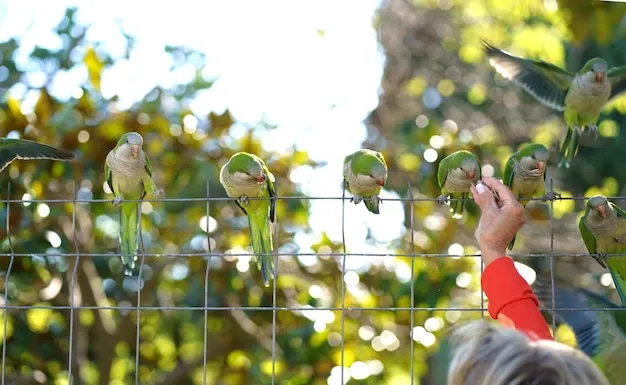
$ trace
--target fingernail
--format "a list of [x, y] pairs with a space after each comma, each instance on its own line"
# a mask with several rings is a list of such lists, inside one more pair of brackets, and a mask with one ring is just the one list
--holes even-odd
[[477, 183], [476, 185], [476, 189], [480, 195], [486, 191], [485, 186], [481, 183]]

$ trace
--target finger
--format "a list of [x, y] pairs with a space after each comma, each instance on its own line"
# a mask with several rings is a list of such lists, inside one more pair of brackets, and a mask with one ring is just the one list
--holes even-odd
[[472, 190], [474, 200], [479, 207], [483, 210], [490, 206], [495, 206], [496, 204], [494, 197], [488, 187], [479, 181], [475, 186], [470, 186], [471, 192]]
[[495, 178], [489, 177], [484, 177], [480, 180], [486, 185], [492, 188], [498, 195], [502, 205], [517, 203], [517, 199], [516, 198], [508, 187]]

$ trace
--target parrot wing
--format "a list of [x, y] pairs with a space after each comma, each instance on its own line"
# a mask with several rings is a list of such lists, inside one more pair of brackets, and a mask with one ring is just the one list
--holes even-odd
[[490, 63], [502, 76], [520, 86], [537, 99], [544, 104], [556, 110], [561, 111], [565, 110], [565, 98], [575, 75], [561, 68], [546, 62], [521, 58], [510, 54], [495, 47], [483, 40], [483, 45]]
[[74, 159], [74, 155], [70, 152], [58, 149], [47, 145], [32, 141], [20, 139], [9, 139], [3, 138], [0, 142], [0, 172], [6, 168], [11, 162], [17, 159], [29, 160], [36, 159], [69, 160]]

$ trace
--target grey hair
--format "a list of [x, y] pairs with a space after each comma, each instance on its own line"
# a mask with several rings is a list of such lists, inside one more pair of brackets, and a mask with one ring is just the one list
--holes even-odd
[[531, 341], [520, 331], [490, 322], [482, 321], [471, 321], [457, 328], [451, 334], [453, 353], [448, 372], [447, 385], [609, 385], [608, 381], [590, 359], [583, 353], [566, 345], [550, 340]]

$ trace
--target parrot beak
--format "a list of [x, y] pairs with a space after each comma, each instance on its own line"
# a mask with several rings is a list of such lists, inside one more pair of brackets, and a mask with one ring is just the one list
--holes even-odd
[[474, 171], [470, 171], [466, 173], [467, 177], [471, 180], [473, 180], [476, 174], [476, 172]]
[[265, 177], [264, 175], [260, 175], [255, 178], [258, 183], [261, 183], [265, 181]]
[[605, 78], [605, 73], [603, 72], [597, 72], [595, 78], [597, 83], [603, 82]]
[[141, 146], [139, 145], [131, 145], [131, 154], [136, 157], [139, 154], [141, 150]]
[[596, 209], [602, 218], [606, 218], [606, 214], [607, 215], [605, 206], [604, 205], [602, 206], [598, 206], [597, 209]]
[[385, 180], [383, 179], [379, 179], [375, 182], [380, 186], [381, 186], [381, 187], [385, 185]]
[[546, 166], [546, 162], [537, 162], [536, 165], [537, 169], [541, 171], [545, 171], [544, 170]]

